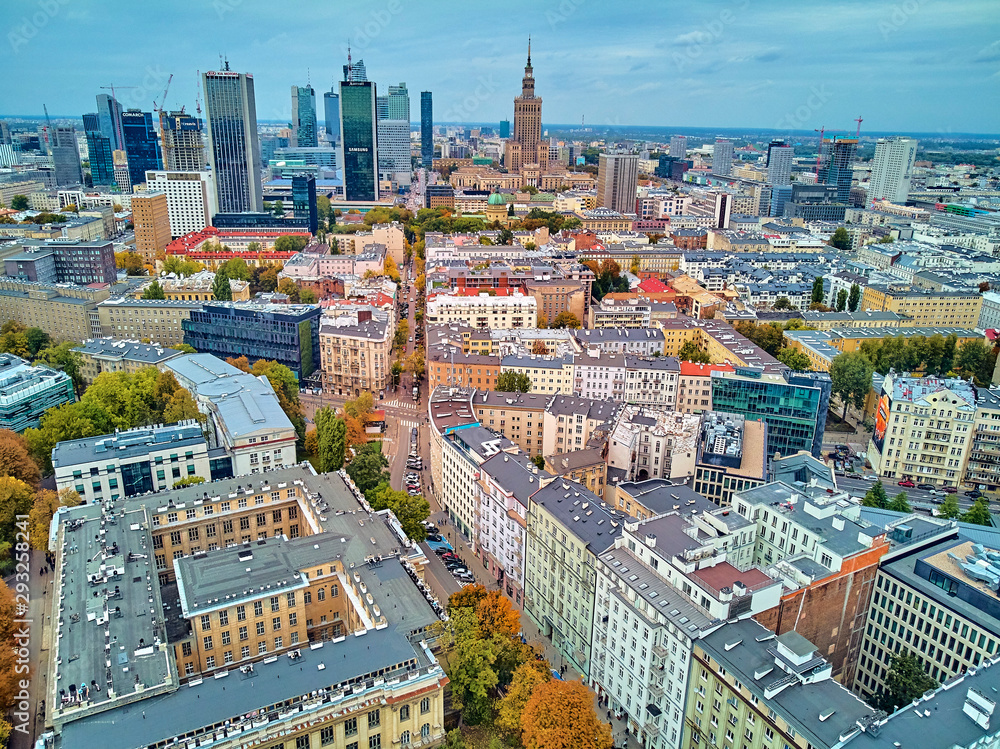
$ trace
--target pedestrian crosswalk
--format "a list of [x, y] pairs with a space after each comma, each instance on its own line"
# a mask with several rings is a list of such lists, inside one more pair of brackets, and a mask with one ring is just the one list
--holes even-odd
[[402, 399], [384, 400], [384, 399], [378, 403], [378, 407], [385, 408], [407, 409], [406, 410], [418, 411], [422, 410], [421, 406], [417, 403], [411, 400]]

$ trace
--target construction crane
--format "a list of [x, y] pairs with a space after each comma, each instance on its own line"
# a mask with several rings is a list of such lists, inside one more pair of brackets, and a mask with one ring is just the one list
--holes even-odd
[[173, 74], [170, 74], [163, 93], [160, 100], [160, 104], [158, 107], [156, 100], [153, 101], [153, 111], [158, 113], [158, 114], [163, 112], [168, 91], [172, 80]]
[[198, 81], [198, 86], [196, 94], [196, 111], [199, 117], [202, 111], [200, 102], [201, 86], [201, 76], [200, 71], [197, 71]]
[[51, 130], [51, 121], [47, 109], [47, 105], [43, 104], [43, 109], [45, 114], [46, 120], [46, 127], [44, 128], [45, 138], [45, 142], [47, 146], [49, 143], [49, 134]]
[[[124, 140], [121, 128], [121, 120], [120, 116], [114, 116], [117, 140], [120, 149], [124, 149]], [[99, 88], [111, 91], [112, 98], [117, 105], [118, 103], [114, 84], [107, 86], [103, 86]], [[136, 86], [120, 86], [119, 89], [123, 89], [130, 88], [140, 88]]]
[[860, 130], [861, 124], [863, 120], [861, 116], [857, 117], [854, 121], [858, 123], [857, 125], [856, 138], [859, 139], [860, 137]]
[[818, 182], [818, 174], [821, 162], [822, 149], [824, 138], [824, 134], [828, 132], [845, 132], [841, 130], [826, 129], [824, 125], [819, 129], [814, 129], [814, 132], [819, 132], [819, 141], [817, 153], [817, 157], [815, 167], [815, 175]]

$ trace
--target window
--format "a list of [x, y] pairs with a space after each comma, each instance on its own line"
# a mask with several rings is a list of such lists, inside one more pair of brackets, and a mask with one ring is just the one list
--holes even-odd
[[377, 735], [370, 736], [368, 744], [370, 749], [381, 749], [381, 734], [375, 734]]
[[334, 726], [328, 726], [321, 729], [320, 736], [321, 746], [326, 746], [334, 742]]
[[248, 630], [247, 626], [239, 626], [239, 640], [244, 641], [248, 639]]
[[266, 654], [267, 650], [267, 645], [266, 641], [259, 641], [258, 644], [258, 654]]
[[215, 667], [215, 658], [214, 656], [210, 656], [206, 658], [206, 667], [210, 669]]
[[306, 735], [296, 737], [295, 749], [310, 749], [310, 737], [308, 734]]
[[272, 630], [277, 631], [281, 630], [282, 622], [280, 616], [272, 618]]
[[203, 649], [207, 651], [213, 649], [213, 639], [211, 635], [203, 637]]
[[357, 718], [353, 717], [345, 721], [344, 725], [345, 737], [357, 735], [358, 731]]
[[254, 601], [254, 616], [262, 616], [263, 612], [263, 605], [262, 601]]
[[245, 659], [250, 657], [250, 646], [241, 646], [241, 658]]
[[192, 644], [189, 642], [183, 642], [182, 645], [182, 655], [186, 657], [192, 655]]
[[410, 705], [403, 705], [400, 709], [399, 714], [399, 718], [401, 721], [410, 719]]
[[229, 645], [231, 641], [231, 634], [229, 630], [227, 630], [222, 632], [221, 639], [223, 645]]
[[245, 606], [241, 605], [237, 607], [237, 617], [238, 621], [242, 621], [246, 620], [246, 611]]
[[421, 700], [420, 705], [420, 711], [421, 715], [427, 714], [430, 710], [430, 699], [426, 697]]
[[265, 634], [265, 625], [263, 621], [261, 621], [256, 623], [256, 635], [260, 636]]
[[380, 726], [380, 709], [376, 709], [368, 713], [368, 727], [370, 728]]

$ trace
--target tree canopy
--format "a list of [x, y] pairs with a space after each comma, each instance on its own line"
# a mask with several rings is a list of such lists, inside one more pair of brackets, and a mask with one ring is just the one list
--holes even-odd
[[598, 718], [595, 712], [593, 695], [581, 681], [565, 681], [553, 679], [539, 684], [533, 689], [530, 697], [524, 707], [522, 717], [522, 742], [527, 749], [568, 749], [572, 747], [586, 747], [594, 749], [612, 749], [611, 727]]
[[838, 227], [831, 236], [828, 244], [842, 251], [849, 251], [852, 247], [852, 242], [851, 237], [845, 227]]
[[682, 361], [686, 361], [705, 364], [711, 363], [711, 358], [708, 353], [700, 349], [700, 348], [694, 340], [687, 340], [681, 346], [678, 352], [678, 359]]
[[532, 384], [531, 379], [527, 374], [513, 371], [514, 370], [508, 370], [501, 373], [497, 378], [495, 390], [499, 392], [519, 392], [526, 393], [530, 391]]
[[144, 289], [141, 298], [145, 300], [165, 300], [166, 296], [165, 292], [158, 279], [154, 278], [150, 284]]
[[874, 702], [876, 707], [890, 714], [902, 705], [906, 705], [919, 698], [926, 692], [937, 687], [939, 683], [925, 672], [922, 659], [914, 653], [905, 650], [892, 656], [889, 669], [886, 676], [884, 689], [874, 695]]
[[798, 371], [811, 371], [811, 363], [807, 355], [800, 350], [789, 347], [785, 347], [778, 351], [776, 358], [791, 369]]
[[829, 372], [832, 382], [831, 389], [833, 394], [839, 397], [844, 406], [843, 418], [846, 419], [847, 411], [851, 404], [858, 409], [862, 408], [872, 385], [872, 377], [873, 369], [865, 356], [858, 352], [847, 352], [838, 355], [832, 360]]

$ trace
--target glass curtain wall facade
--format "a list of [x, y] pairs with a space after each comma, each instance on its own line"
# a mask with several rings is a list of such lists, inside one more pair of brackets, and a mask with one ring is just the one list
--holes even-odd
[[128, 163], [130, 181], [133, 188], [146, 182], [146, 172], [163, 169], [163, 165], [160, 155], [156, 132], [153, 126], [152, 113], [129, 108], [122, 116], [122, 129]]
[[427, 169], [431, 169], [434, 152], [433, 141], [433, 113], [432, 92], [426, 91], [421, 93], [421, 158], [422, 166]]
[[375, 201], [378, 197], [376, 114], [376, 91], [374, 83], [366, 81], [342, 81], [340, 85], [341, 136], [342, 140], [345, 195], [347, 201]]
[[232, 213], [263, 210], [261, 175], [261, 155], [257, 126], [253, 78], [250, 74], [243, 74], [225, 70], [205, 72], [203, 82], [209, 137], [210, 162], [215, 173], [219, 212]]

